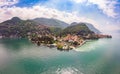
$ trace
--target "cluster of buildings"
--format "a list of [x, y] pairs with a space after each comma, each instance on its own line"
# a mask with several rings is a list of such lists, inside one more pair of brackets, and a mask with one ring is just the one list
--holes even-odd
[[[61, 49], [73, 49], [84, 44], [85, 43], [85, 39], [84, 41], [80, 36], [76, 35], [67, 34], [67, 36], [61, 38], [61, 40], [58, 39], [58, 44], [56, 45], [60, 46]], [[58, 48], [59, 48], [59, 47], [58, 46]]]
[[73, 35], [69, 34], [67, 36], [62, 39], [67, 42], [72, 42], [72, 43], [76, 42], [80, 45], [82, 45], [85, 41], [83, 38], [77, 35]]
[[[66, 36], [61, 36], [63, 37], [57, 36], [55, 36], [51, 34], [47, 34], [43, 35], [37, 34], [37, 36], [35, 37], [28, 36], [29, 40], [33, 41], [32, 42], [37, 44], [38, 45], [42, 44], [43, 46], [43, 44], [49, 47], [58, 47], [56, 48], [63, 50], [61, 49], [65, 50], [66, 48], [66, 50], [73, 49], [84, 44], [85, 43], [85, 39], [84, 41], [80, 36], [76, 35], [67, 34]], [[43, 43], [47, 40], [49, 40], [53, 43]], [[44, 39], [46, 40], [43, 40]]]

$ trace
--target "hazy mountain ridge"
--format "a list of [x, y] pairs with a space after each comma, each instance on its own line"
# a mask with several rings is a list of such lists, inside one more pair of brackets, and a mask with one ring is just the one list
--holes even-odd
[[62, 31], [62, 34], [69, 34], [67, 33], [71, 34], [84, 35], [94, 33], [94, 32], [89, 29], [86, 25], [87, 24], [81, 23], [80, 23], [76, 25], [74, 24], [75, 25], [71, 25], [66, 28]]
[[65, 28], [70, 25], [62, 21], [56, 19], [50, 18], [52, 19], [44, 18], [36, 18], [32, 20], [37, 23], [46, 25], [52, 27], [50, 26], [54, 27]]
[[71, 23], [71, 25], [75, 25], [84, 23], [90, 30], [98, 34], [101, 33], [98, 29], [95, 28], [92, 24], [84, 22], [76, 23], [78, 22], [75, 22]]

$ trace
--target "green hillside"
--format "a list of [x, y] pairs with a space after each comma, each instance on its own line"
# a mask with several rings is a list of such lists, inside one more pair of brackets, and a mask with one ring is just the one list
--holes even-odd
[[68, 33], [71, 34], [83, 35], [87, 35], [89, 33], [95, 33], [91, 31], [84, 23], [80, 23], [80, 24], [70, 26], [64, 29], [62, 32], [63, 35], [68, 34]]
[[27, 20], [22, 20], [16, 17], [15, 17], [10, 20], [8, 20], [4, 22], [0, 23], [0, 35], [2, 35], [4, 37], [9, 37], [7, 38], [12, 37], [13, 37], [17, 38], [15, 37], [20, 38], [27, 37], [27, 34], [31, 32], [41, 32], [48, 31], [48, 32], [51, 30], [47, 29], [49, 28], [43, 25], [40, 25], [34, 22], [35, 21]]

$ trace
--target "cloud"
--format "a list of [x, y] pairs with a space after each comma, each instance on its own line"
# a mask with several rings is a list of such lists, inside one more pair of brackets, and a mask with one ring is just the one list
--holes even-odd
[[88, 1], [86, 0], [70, 0], [75, 2], [78, 3], [82, 3]]
[[102, 10], [103, 13], [110, 17], [114, 18], [118, 15], [117, 14], [115, 11], [115, 7], [116, 9], [115, 5], [117, 4], [117, 0], [71, 0], [77, 3], [82, 3], [86, 2], [87, 5], [97, 5], [97, 7], [101, 10]]
[[33, 19], [38, 17], [53, 18], [61, 20], [68, 23], [77, 22], [82, 22], [80, 21], [85, 22], [96, 24], [97, 23], [93, 20], [88, 18], [77, 16], [78, 13], [76, 12], [69, 13], [64, 11], [60, 11], [56, 9], [44, 7], [45, 6], [32, 6], [34, 7], [29, 8], [31, 7], [22, 7], [24, 8], [17, 7], [3, 8], [0, 9], [0, 12], [3, 12], [1, 13], [0, 14], [0, 22], [1, 22], [11, 18], [15, 16], [17, 16], [23, 19]]
[[103, 33], [107, 33], [106, 34], [118, 31], [120, 30], [120, 26], [114, 25], [105, 25], [103, 29], [102, 28]]
[[99, 24], [94, 20], [87, 17], [86, 19], [86, 17], [78, 16], [78, 12], [74, 12], [76, 11], [69, 13], [64, 11], [60, 11], [56, 9], [50, 8], [44, 6], [40, 6], [26, 7], [21, 7], [23, 8], [19, 7], [14, 7], [16, 6], [7, 8], [6, 7], [4, 8], [0, 8], [0, 13], [1, 11], [0, 16], [0, 22], [2, 22], [6, 20], [11, 19], [13, 17], [17, 17], [15, 16], [19, 17], [24, 20], [38, 18], [42, 17], [47, 18], [54, 18], [65, 22], [71, 24], [73, 22], [85, 22], [93, 24], [95, 27], [100, 29], [100, 22]]
[[115, 11], [115, 6], [117, 3], [117, 1], [115, 0], [96, 0], [98, 1], [94, 0], [88, 0], [88, 2], [94, 4], [98, 5], [98, 8], [102, 10], [104, 14], [108, 15], [109, 16], [114, 18], [117, 14]]
[[[11, 18], [16, 16], [21, 18], [22, 19], [26, 20], [27, 19], [31, 19], [43, 17], [48, 18], [53, 18], [64, 21], [65, 22], [71, 24], [69, 23], [76, 22], [87, 22], [92, 24], [97, 28], [102, 31], [108, 30], [106, 31], [110, 30], [109, 25], [110, 27], [110, 24], [105, 27], [103, 27], [100, 22], [101, 22], [101, 19], [99, 23], [98, 21], [97, 23], [95, 19], [92, 19], [88, 17], [78, 15], [80, 14], [80, 13], [76, 11], [69, 12], [57, 10], [57, 9], [47, 7], [47, 6], [36, 5], [32, 7], [18, 7], [14, 6], [10, 7], [4, 7], [0, 8], [0, 22], [2, 22], [6, 20], [11, 19]], [[108, 16], [116, 17], [115, 16], [116, 14], [113, 15], [113, 13], [115, 12], [111, 12], [114, 8], [113, 3], [111, 3], [111, 7], [113, 6], [113, 8], [112, 9], [106, 8], [107, 4], [106, 6], [107, 3], [104, 3], [104, 1], [106, 2], [109, 0], [101, 0], [97, 2], [94, 0], [89, 0], [89, 4], [94, 4], [99, 5], [99, 8], [104, 11], [104, 13], [108, 14], [108, 9], [111, 14], [111, 15]], [[13, 5], [19, 1], [17, 0], [13, 0], [13, 4], [12, 2], [10, 5]], [[81, 0], [75, 3], [79, 3], [78, 4], [87, 1], [85, 0]], [[111, 26], [116, 28], [112, 29], [112, 30], [119, 29], [116, 26], [116, 25]], [[1, 2], [2, 2], [6, 0], [2, 0], [1, 0]], [[9, 5], [9, 4], [2, 4], [5, 5]], [[100, 4], [104, 4], [102, 5], [100, 7]], [[107, 24], [105, 22], [104, 26]], [[93, 16], [94, 18], [94, 14], [92, 14]], [[10, 0], [9, 1], [7, 0], [6, 1], [8, 1], [9, 3]], [[58, 0], [57, 0], [58, 2], [60, 1]], [[98, 3], [99, 2], [101, 3]]]
[[13, 5], [19, 2], [18, 1], [18, 0], [0, 0], [0, 7], [9, 6]]

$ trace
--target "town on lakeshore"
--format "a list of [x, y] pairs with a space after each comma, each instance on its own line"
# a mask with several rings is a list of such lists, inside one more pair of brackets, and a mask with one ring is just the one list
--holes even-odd
[[38, 46], [42, 45], [52, 48], [53, 47], [57, 47], [58, 50], [69, 50], [74, 49], [81, 46], [86, 43], [86, 41], [90, 40], [94, 40], [92, 39], [96, 40], [100, 38], [112, 38], [112, 36], [111, 35], [107, 35], [95, 34], [91, 34], [93, 35], [89, 34], [87, 36], [83, 36], [72, 34], [68, 34], [65, 36], [55, 36], [52, 34], [47, 34], [43, 35], [36, 33], [36, 36], [33, 36], [29, 34], [28, 37], [31, 42], [37, 44]]

